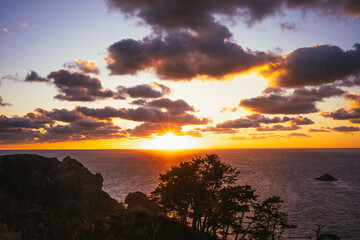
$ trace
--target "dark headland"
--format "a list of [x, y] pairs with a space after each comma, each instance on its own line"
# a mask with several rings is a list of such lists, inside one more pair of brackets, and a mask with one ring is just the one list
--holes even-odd
[[144, 240], [153, 239], [154, 234], [160, 237], [155, 239], [172, 239], [176, 240], [187, 239], [191, 240], [212, 239], [195, 232], [190, 228], [160, 214], [151, 213], [144, 211], [131, 211], [125, 208], [123, 204], [119, 203], [102, 190], [103, 179], [100, 173], [93, 174], [78, 161], [69, 157], [64, 158], [62, 162], [54, 158], [48, 158], [36, 155], [27, 155], [12, 155], [0, 156], [0, 240], [35, 239], [58, 239], [62, 240], [81, 239], [99, 239], [110, 240], [114, 239], [125, 240]]

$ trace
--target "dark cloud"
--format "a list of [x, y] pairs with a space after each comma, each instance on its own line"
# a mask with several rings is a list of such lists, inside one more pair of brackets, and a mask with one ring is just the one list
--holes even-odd
[[[260, 114], [254, 114], [233, 120], [228, 120], [224, 122], [216, 124], [216, 127], [208, 127], [200, 130], [203, 132], [226, 133], [233, 133], [238, 132], [233, 129], [248, 128], [256, 128], [257, 131], [277, 131], [296, 130], [301, 128], [297, 125], [304, 125], [313, 124], [314, 122], [308, 118], [300, 116], [296, 117], [277, 117], [271, 118], [264, 116]], [[274, 125], [270, 127], [262, 127], [262, 124], [278, 124], [279, 125]], [[286, 126], [280, 125], [277, 123], [286, 123], [287, 121], [291, 126]]]
[[340, 87], [347, 87], [360, 86], [360, 75], [354, 75], [356, 76], [352, 76], [346, 79], [341, 81], [337, 81], [335, 84]]
[[170, 114], [175, 116], [178, 115], [184, 114], [186, 112], [195, 112], [195, 111], [194, 107], [190, 106], [188, 103], [181, 99], [175, 100], [171, 100], [167, 98], [163, 98], [161, 99], [157, 99], [146, 103], [145, 106], [154, 107], [160, 109], [166, 109]]
[[360, 119], [350, 119], [349, 122], [355, 124], [360, 124]]
[[3, 98], [0, 96], [0, 106], [2, 107], [7, 106], [11, 106], [11, 104], [9, 103], [4, 102]]
[[296, 125], [288, 126], [278, 125], [274, 125], [270, 127], [266, 126], [268, 127], [259, 127], [255, 129], [258, 131], [292, 131], [300, 129], [300, 127]]
[[151, 137], [155, 134], [160, 136], [165, 134], [169, 132], [169, 131], [175, 135], [177, 135], [181, 134], [181, 130], [182, 130], [181, 126], [168, 124], [150, 123], [143, 123], [139, 125], [132, 129], [127, 129], [126, 132], [132, 137]]
[[[48, 111], [37, 109], [37, 113], [29, 113], [21, 117], [16, 116], [11, 118], [1, 115], [0, 118], [0, 144], [21, 143], [34, 143], [53, 142], [76, 141], [80, 141], [102, 139], [109, 139], [126, 137], [126, 136], [119, 126], [114, 125], [111, 121], [101, 121], [90, 118], [83, 117], [81, 118], [65, 117], [64, 110], [58, 110]], [[58, 118], [63, 119], [59, 121], [70, 122], [71, 123], [63, 124], [56, 124], [56, 119]], [[61, 118], [60, 115], [64, 115]], [[69, 120], [67, 121], [64, 118]]]
[[[165, 85], [154, 82], [153, 81], [152, 85], [146, 84], [139, 85], [132, 87], [117, 86], [117, 91], [115, 94], [114, 98], [117, 99], [126, 99], [128, 96], [132, 98], [159, 98], [164, 96], [170, 94], [171, 91], [169, 87], [165, 86]], [[158, 89], [155, 88], [160, 88]]]
[[307, 48], [299, 48], [283, 57], [282, 61], [275, 63], [269, 65], [269, 69], [261, 72], [264, 76], [273, 78], [271, 84], [273, 86], [290, 88], [303, 86], [318, 85], [326, 83], [330, 83], [348, 78], [360, 73], [360, 44], [355, 44], [353, 50], [345, 51], [336, 46], [324, 45], [317, 45]]
[[293, 118], [289, 120], [290, 125], [310, 125], [315, 123], [310, 119], [306, 117], [300, 117], [302, 116], [294, 118]]
[[360, 94], [352, 93], [348, 92], [344, 94], [344, 97], [352, 107], [356, 108], [360, 108]]
[[78, 70], [84, 73], [90, 74], [88, 73], [99, 74], [100, 72], [100, 71], [98, 67], [98, 63], [96, 61], [90, 60], [88, 61], [80, 59], [76, 59], [72, 62], [69, 62], [64, 64], [64, 67], [71, 70]]
[[[257, 52], [246, 50], [231, 40], [232, 35], [226, 26], [222, 25], [214, 16], [224, 16], [228, 18], [234, 17], [243, 20], [250, 25], [267, 17], [277, 15], [287, 8], [305, 11], [312, 10], [316, 13], [357, 16], [355, 9], [357, 5], [353, 0], [308, 0], [304, 1], [294, 0], [279, 0], [275, 1], [261, 0], [246, 0], [242, 1], [232, 0], [219, 1], [215, 0], [200, 0], [196, 1], [184, 0], [106, 0], [110, 9], [116, 9], [130, 16], [136, 16], [152, 27], [153, 31], [152, 35], [141, 40], [124, 39], [113, 44], [107, 49], [109, 53], [107, 57], [108, 68], [112, 74], [122, 75], [127, 74], [135, 74], [140, 71], [147, 70], [154, 70], [158, 77], [168, 80], [191, 80], [195, 78], [207, 78], [220, 80], [235, 74], [243, 73], [255, 67], [269, 64], [273, 67], [265, 74], [270, 75], [279, 69], [290, 68], [288, 75], [280, 79], [284, 86], [305, 86], [314, 79], [302, 79], [312, 73], [311, 70], [299, 75], [301, 66], [296, 65], [305, 65], [312, 69], [320, 63], [327, 66], [322, 60], [328, 60], [329, 54], [325, 51], [309, 49], [316, 54], [322, 54], [318, 59], [309, 58], [309, 64], [302, 62], [301, 54], [305, 51], [308, 56], [307, 49], [300, 49], [293, 53], [291, 57], [281, 60], [273, 54], [266, 52]], [[315, 82], [332, 82], [318, 78], [316, 71], [320, 71], [322, 77], [324, 71], [320, 67], [313, 71]], [[335, 78], [353, 74], [351, 69], [343, 71], [337, 66], [339, 73]], [[288, 30], [296, 30], [294, 23], [284, 22], [281, 27]], [[330, 73], [325, 73], [327, 77], [337, 72], [334, 68]], [[351, 57], [347, 57], [349, 63], [355, 60]], [[290, 79], [293, 75], [298, 77], [294, 80]], [[340, 60], [335, 52], [334, 57]], [[293, 67], [297, 72], [292, 73]], [[295, 59], [295, 65], [291, 59]], [[352, 11], [348, 10], [350, 5]], [[287, 60], [291, 60], [288, 64]]]
[[89, 140], [106, 139], [123, 138], [127, 136], [124, 134], [120, 127], [115, 125], [112, 122], [106, 121], [107, 122], [99, 121], [89, 118], [78, 121], [72, 122], [67, 125], [58, 125], [50, 128], [46, 128], [46, 133], [41, 137], [41, 141], [51, 142], [68, 141], [82, 141]]
[[260, 113], [273, 114], [300, 114], [312, 113], [320, 111], [316, 107], [316, 102], [323, 101], [324, 98], [326, 98], [343, 95], [344, 91], [336, 87], [329, 85], [325, 85], [318, 88], [314, 88], [310, 89], [306, 88], [300, 88], [295, 90], [289, 95], [267, 94], [253, 98], [240, 100], [239, 106], [254, 112]]
[[360, 128], [359, 127], [345, 126], [338, 126], [340, 127], [336, 127], [332, 128], [333, 131], [340, 132], [356, 132], [360, 131]]
[[148, 102], [144, 99], [138, 99], [136, 100], [135, 100], [131, 102], [130, 103], [130, 104], [137, 105], [144, 105]]
[[341, 108], [331, 112], [321, 112], [320, 114], [325, 117], [329, 117], [334, 119], [335, 120], [347, 120], [356, 119], [360, 119], [360, 108], [347, 109]]
[[77, 107], [76, 110], [86, 116], [95, 117], [93, 118], [102, 119], [119, 118], [129, 120], [141, 122], [160, 123], [167, 123], [175, 125], [200, 125], [209, 123], [212, 120], [208, 118], [200, 118], [181, 109], [174, 108], [164, 112], [157, 108], [149, 107], [139, 107], [135, 109], [122, 108], [116, 109], [111, 107], [99, 108], [95, 109], [93, 108], [81, 107]]
[[36, 142], [39, 138], [42, 135], [40, 131], [31, 129], [17, 127], [11, 127], [13, 128], [3, 126], [0, 119], [0, 144], [24, 143], [32, 143]]
[[228, 120], [222, 123], [217, 124], [216, 127], [219, 128], [250, 128], [259, 127], [260, 125], [261, 124], [255, 121], [252, 121], [248, 119], [244, 118], [238, 118], [240, 119], [232, 120]]
[[126, 115], [125, 113], [127, 109], [124, 108], [120, 109], [116, 109], [112, 107], [108, 106], [107, 106], [103, 108], [92, 108], [77, 106], [76, 109], [76, 111], [86, 116], [88, 116], [99, 119], [106, 120], [104, 119], [109, 120], [112, 118], [121, 118], [125, 116]]
[[286, 92], [286, 90], [281, 88], [273, 87], [268, 87], [264, 89], [263, 92], [263, 93], [268, 94], [272, 94], [270, 93], [277, 94], [285, 94]]
[[26, 114], [26, 116], [34, 121], [36, 121], [46, 123], [54, 123], [54, 121], [58, 121], [70, 123], [70, 122], [74, 122], [82, 119], [83, 118], [80, 113], [74, 110], [60, 109], [54, 109], [51, 111], [45, 110], [40, 108], [36, 108], [38, 109], [35, 109], [35, 112]]
[[9, 118], [3, 115], [0, 115], [0, 128], [7, 129], [19, 128], [34, 129], [39, 129], [45, 127], [45, 124], [36, 122], [31, 119], [24, 117], [20, 117], [16, 116], [11, 118]]
[[52, 81], [59, 90], [59, 94], [54, 97], [56, 99], [70, 101], [93, 101], [101, 99], [113, 97], [114, 93], [110, 90], [104, 89], [99, 78], [92, 78], [88, 75], [78, 72], [71, 72], [67, 70], [62, 69], [50, 73], [47, 77], [48, 79], [52, 79]]
[[340, 108], [334, 111], [330, 112], [321, 112], [320, 114], [325, 117], [331, 118], [335, 120], [349, 120], [350, 123], [354, 123], [356, 124], [360, 122], [360, 95], [355, 93], [345, 92], [344, 97], [347, 101], [347, 103], [352, 107], [347, 109], [343, 108]]
[[233, 120], [228, 120], [224, 122], [220, 123], [215, 126], [218, 128], [253, 128], [260, 127], [260, 123], [266, 124], [281, 123], [286, 122], [290, 120], [290, 118], [286, 117], [282, 118], [278, 117], [270, 118], [264, 116], [260, 114], [253, 114], [244, 117]]
[[292, 9], [297, 9], [305, 12], [310, 11], [320, 14], [342, 15], [355, 17], [359, 17], [360, 13], [360, 3], [356, 0], [306, 0], [302, 1], [296, 0], [280, 0], [276, 1], [260, 0], [248, 0], [243, 1], [231, 0], [226, 0], [220, 1], [214, 0], [200, 1], [180, 0], [146, 0], [106, 0], [110, 9], [118, 9], [124, 13], [131, 15], [135, 15], [142, 19], [148, 24], [155, 27], [164, 28], [190, 28], [195, 29], [208, 24], [214, 20], [213, 15], [239, 16], [249, 24], [262, 20], [268, 17], [276, 15], [282, 12], [285, 8]]
[[143, 123], [139, 125], [132, 129], [128, 129], [126, 130], [127, 134], [131, 137], [145, 137], [150, 138], [154, 136], [154, 135], [158, 136], [162, 136], [166, 134], [170, 133], [177, 136], [182, 136], [186, 135], [196, 137], [201, 137], [203, 136], [200, 131], [196, 129], [187, 131], [183, 131], [181, 126], [177, 125], [156, 123]]
[[195, 78], [201, 78], [222, 79], [229, 75], [245, 72], [255, 67], [260, 66], [276, 59], [277, 57], [270, 53], [264, 52], [254, 52], [249, 50], [245, 50], [239, 45], [231, 41], [231, 34], [227, 28], [218, 24], [213, 24], [212, 26], [198, 29], [196, 32], [180, 31], [172, 32], [164, 36], [147, 37], [142, 40], [125, 39], [115, 43], [108, 48], [109, 53], [107, 57], [108, 67], [112, 74], [135, 74], [140, 71], [153, 69], [159, 78], [167, 80], [191, 80]]
[[311, 137], [309, 135], [302, 133], [291, 133], [286, 135], [288, 137]]
[[331, 132], [326, 128], [322, 128], [320, 129], [309, 129], [309, 132], [317, 133], [322, 132]]
[[25, 78], [25, 82], [48, 82], [49, 80], [47, 78], [41, 77], [38, 73], [34, 71], [29, 71], [31, 72], [27, 74]]

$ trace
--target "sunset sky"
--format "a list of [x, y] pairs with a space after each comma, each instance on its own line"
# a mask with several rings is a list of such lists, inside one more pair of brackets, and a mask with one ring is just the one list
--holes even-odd
[[323, 148], [360, 147], [360, 1], [356, 0], [250, 0], [79, 0], [75, 1], [23, 0], [1, 0], [0, 7], [0, 149], [125, 148]]

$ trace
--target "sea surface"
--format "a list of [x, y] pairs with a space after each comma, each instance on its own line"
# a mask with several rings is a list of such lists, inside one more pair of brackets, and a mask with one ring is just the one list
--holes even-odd
[[[289, 231], [283, 239], [308, 239], [311, 235], [313, 240], [317, 224], [325, 225], [324, 232], [336, 233], [343, 239], [360, 239], [360, 149], [240, 149], [222, 150], [217, 149], [213, 150], [162, 151], [142, 150], [0, 150], [0, 155], [19, 153], [39, 154], [48, 157], [56, 157], [60, 160], [67, 156], [77, 159], [93, 173], [101, 173], [104, 179], [104, 190], [119, 201], [123, 201], [129, 192], [140, 191], [148, 194], [159, 184], [158, 175], [182, 161], [190, 160], [195, 156], [215, 153], [219, 155], [222, 160], [237, 168], [241, 171], [239, 184], [249, 184], [255, 189], [261, 200], [274, 195], [281, 196], [284, 201], [282, 210], [288, 213], [290, 223], [298, 225], [297, 229]], [[324, 182], [313, 179], [327, 172], [340, 180], [336, 182]]]

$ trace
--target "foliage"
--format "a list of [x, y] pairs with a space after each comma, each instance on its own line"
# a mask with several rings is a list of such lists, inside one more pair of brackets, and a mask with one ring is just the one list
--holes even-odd
[[175, 166], [165, 173], [160, 175], [160, 183], [152, 193], [152, 198], [168, 210], [171, 216], [177, 218], [180, 222], [191, 225], [194, 230], [227, 240], [231, 234], [237, 239], [280, 239], [283, 232], [287, 229], [297, 227], [288, 223], [286, 214], [280, 211], [282, 200], [276, 196], [271, 197], [259, 203], [255, 191], [248, 185], [240, 186], [236, 185], [240, 173], [236, 169], [225, 163], [221, 162], [219, 156], [215, 154], [211, 154], [204, 157], [197, 157], [188, 162], [182, 162], [179, 166]]

